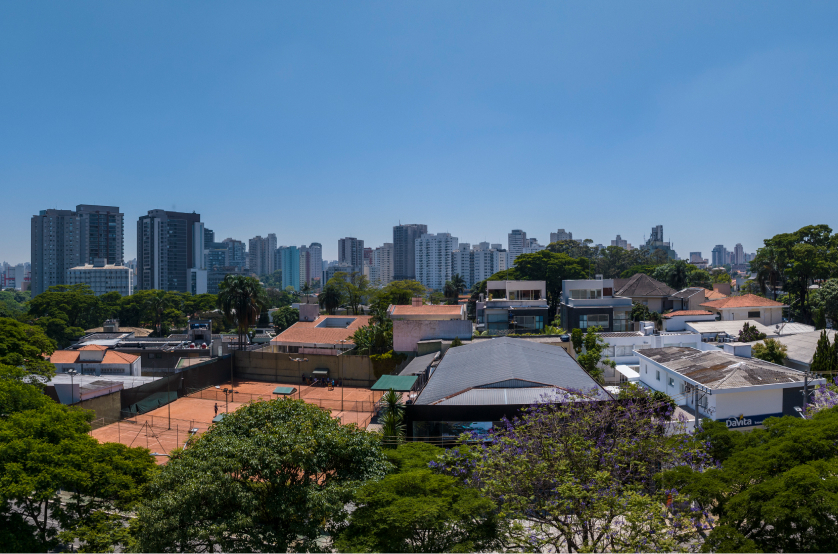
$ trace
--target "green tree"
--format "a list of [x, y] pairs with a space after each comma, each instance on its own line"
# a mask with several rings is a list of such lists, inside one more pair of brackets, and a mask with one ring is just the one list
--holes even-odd
[[115, 541], [125, 537], [123, 521], [113, 524], [118, 512], [132, 509], [138, 500], [141, 488], [155, 472], [157, 466], [145, 448], [131, 448], [115, 443], [100, 444], [88, 434], [92, 412], [69, 408], [46, 399], [36, 408], [8, 414], [0, 420], [0, 505], [0, 520], [14, 525], [17, 535], [13, 544], [35, 546], [37, 552], [55, 549], [60, 541], [65, 543], [80, 540], [84, 551], [111, 551]]
[[450, 348], [459, 347], [459, 346], [463, 346], [463, 342], [461, 341], [459, 337], [455, 337], [450, 346]]
[[708, 271], [696, 268], [689, 272], [688, 281], [688, 285], [691, 287], [699, 287], [712, 289], [712, 279]]
[[138, 509], [137, 534], [139, 550], [150, 552], [208, 552], [221, 551], [254, 552], [320, 551], [322, 547], [317, 542], [324, 534], [335, 531], [347, 518], [346, 505], [365, 482], [382, 478], [387, 467], [378, 436], [351, 425], [343, 425], [326, 410], [300, 400], [283, 399], [245, 405], [229, 414], [187, 449], [176, 454], [149, 485], [144, 504]]
[[299, 320], [299, 310], [296, 309], [289, 306], [285, 306], [272, 312], [271, 319], [277, 333], [281, 333]]
[[589, 327], [582, 341], [583, 352], [578, 354], [577, 361], [598, 383], [604, 383], [602, 364], [608, 365], [612, 367], [616, 367], [616, 363], [610, 360], [602, 361], [603, 351], [609, 346], [600, 335], [601, 328], [597, 327]]
[[685, 466], [675, 468], [662, 475], [661, 482], [688, 495], [702, 512], [712, 514], [713, 518], [705, 520], [712, 528], [703, 547], [704, 551], [825, 552], [838, 551], [838, 529], [833, 522], [838, 509], [838, 458], [834, 447], [838, 438], [838, 410], [828, 409], [817, 413], [810, 419], [787, 417], [766, 419], [763, 429], [755, 429], [746, 433], [728, 430], [723, 422], [704, 421], [698, 439], [709, 443], [711, 451], [721, 464], [719, 468], [698, 469]]
[[226, 276], [224, 280], [219, 284], [219, 293], [217, 298], [218, 306], [227, 320], [236, 325], [238, 332], [239, 348], [244, 350], [244, 338], [250, 327], [256, 324], [259, 319], [261, 311], [265, 308], [265, 301], [264, 290], [256, 278], [230, 274]]
[[832, 323], [834, 327], [838, 327], [838, 279], [832, 278], [824, 282], [818, 291], [818, 295], [824, 314]]
[[713, 283], [730, 283], [731, 279], [730, 275], [724, 271], [714, 272], [712, 276]]
[[404, 405], [401, 400], [401, 394], [391, 389], [383, 395], [381, 400], [382, 408], [380, 415], [380, 419], [382, 423], [382, 433], [383, 443], [390, 448], [394, 448], [404, 440], [405, 434], [405, 426], [403, 421], [404, 415]]
[[49, 337], [56, 341], [59, 347], [64, 348], [83, 335], [85, 329], [101, 325], [104, 317], [100, 302], [88, 285], [61, 285], [51, 287], [30, 301], [29, 310], [29, 315], [35, 318], [34, 322], [43, 328]]
[[435, 305], [439, 305], [443, 303], [446, 298], [444, 293], [439, 291], [433, 291], [428, 294], [428, 303]]
[[454, 274], [452, 277], [451, 282], [457, 291], [458, 295], [464, 292], [467, 288], [465, 280], [460, 274]]
[[784, 361], [787, 356], [787, 348], [785, 345], [774, 339], [766, 339], [761, 343], [755, 344], [752, 348], [752, 353], [753, 357], [779, 365], [784, 365]]
[[476, 552], [500, 549], [499, 529], [494, 502], [483, 497], [477, 490], [463, 486], [456, 478], [436, 473], [428, 467], [443, 455], [444, 449], [422, 443], [406, 443], [386, 452], [395, 470], [382, 479], [368, 483], [359, 489], [354, 498], [355, 509], [349, 517], [348, 524], [336, 537], [335, 544], [338, 552]]
[[326, 310], [329, 315], [334, 315], [335, 311], [344, 303], [344, 297], [343, 286], [335, 282], [335, 278], [329, 280], [318, 297], [320, 307]]
[[739, 342], [754, 342], [760, 340], [766, 339], [766, 334], [758, 330], [756, 326], [753, 326], [746, 322], [743, 326], [739, 333], [738, 338]]
[[282, 273], [279, 269], [270, 274], [260, 276], [260, 280], [266, 288], [282, 289]]
[[455, 305], [458, 303], [459, 291], [456, 285], [451, 281], [447, 281], [443, 288], [443, 296], [447, 304], [451, 305]]
[[155, 290], [153, 294], [148, 297], [146, 301], [146, 310], [151, 316], [157, 336], [163, 336], [163, 323], [165, 320], [164, 314], [174, 305], [174, 299], [168, 295], [166, 291], [160, 290]]
[[576, 328], [571, 331], [571, 341], [575, 351], [577, 355], [581, 353], [584, 345], [584, 334], [582, 330], [578, 328]]
[[816, 374], [826, 375], [834, 373], [838, 368], [837, 360], [835, 359], [834, 350], [831, 346], [829, 336], [826, 330], [822, 330], [810, 366], [810, 371]]
[[424, 297], [427, 293], [427, 289], [420, 282], [413, 280], [398, 280], [389, 282], [382, 290], [383, 293], [388, 295], [392, 304], [397, 305], [410, 305], [412, 297]]
[[43, 386], [55, 374], [54, 366], [44, 359], [55, 351], [55, 342], [47, 336], [43, 329], [37, 326], [28, 325], [9, 318], [0, 318], [0, 365], [7, 366], [10, 371], [14, 370], [22, 375], [24, 381]]
[[769, 288], [772, 294], [772, 298], [776, 301], [777, 293], [777, 287], [781, 284], [783, 275], [782, 266], [776, 249], [772, 246], [766, 246], [766, 247], [758, 249], [755, 258], [749, 262], [750, 266], [751, 272], [756, 273], [756, 280], [764, 296]]

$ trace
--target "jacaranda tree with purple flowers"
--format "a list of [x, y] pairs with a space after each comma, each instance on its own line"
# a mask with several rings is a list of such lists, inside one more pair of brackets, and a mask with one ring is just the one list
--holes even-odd
[[640, 390], [620, 401], [605, 400], [601, 391], [558, 391], [554, 396], [524, 410], [520, 417], [496, 427], [491, 433], [491, 442], [469, 447], [466, 436], [459, 448], [450, 450], [440, 466], [443, 471], [458, 476], [495, 502], [503, 519], [508, 522], [506, 542], [511, 548], [529, 551], [672, 551], [694, 546], [704, 515], [689, 508], [679, 491], [658, 486], [654, 478], [659, 469], [683, 465], [699, 470], [710, 463], [703, 444], [684, 433], [686, 422], [672, 419], [672, 406], [668, 403], [654, 400], [650, 394]]

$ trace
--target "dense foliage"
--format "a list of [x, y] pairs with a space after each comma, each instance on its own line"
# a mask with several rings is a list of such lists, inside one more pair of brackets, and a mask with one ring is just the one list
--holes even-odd
[[481, 495], [478, 490], [464, 486], [458, 479], [431, 471], [429, 463], [441, 458], [444, 449], [422, 443], [407, 443], [385, 452], [394, 469], [381, 480], [368, 483], [358, 490], [354, 499], [355, 509], [350, 516], [347, 525], [336, 537], [335, 546], [339, 552], [473, 552], [497, 550], [501, 543], [497, 516], [494, 503]]
[[227, 551], [264, 551], [277, 552], [321, 550], [316, 541], [325, 533], [336, 529], [347, 517], [346, 505], [360, 486], [385, 474], [386, 463], [377, 437], [352, 425], [343, 425], [327, 411], [303, 401], [283, 399], [246, 405], [228, 415], [187, 449], [174, 455], [150, 485], [145, 502], [139, 510], [137, 530], [140, 550], [155, 552], [188, 551], [200, 552]]
[[701, 444], [684, 435], [668, 435], [670, 424], [683, 431], [683, 422], [669, 422], [670, 405], [663, 406], [663, 413], [647, 393], [641, 391], [621, 402], [598, 402], [591, 397], [596, 392], [563, 391], [552, 400], [556, 403], [543, 403], [525, 409], [520, 419], [505, 422], [491, 431], [491, 441], [479, 447], [468, 446], [465, 436], [461, 448], [449, 451], [440, 466], [449, 474], [462, 478], [466, 485], [477, 489], [498, 506], [498, 516], [508, 523], [504, 539], [512, 548], [530, 551], [625, 551], [678, 550], [696, 538], [701, 515], [680, 507], [678, 490], [656, 488], [653, 478], [657, 467], [684, 465], [699, 470], [710, 462]]
[[752, 357], [780, 365], [784, 365], [784, 361], [787, 356], [787, 348], [785, 345], [774, 339], [766, 339], [761, 343], [755, 344], [752, 348]]
[[660, 477], [669, 486], [674, 486], [698, 504], [700, 508], [713, 514], [712, 529], [704, 546], [705, 551], [734, 552], [838, 552], [838, 528], [834, 525], [838, 510], [838, 410], [828, 409], [817, 413], [809, 420], [794, 417], [770, 418], [765, 422], [765, 429], [755, 429], [745, 433], [728, 430], [724, 423], [706, 421], [698, 438], [708, 442], [713, 457], [720, 462], [720, 467], [698, 471], [695, 467], [681, 466], [665, 473]]

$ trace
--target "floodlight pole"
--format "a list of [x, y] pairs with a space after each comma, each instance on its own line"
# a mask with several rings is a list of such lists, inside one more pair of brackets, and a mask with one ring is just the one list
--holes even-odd
[[340, 364], [341, 386], [341, 411], [344, 411], [344, 382], [343, 384], [344, 376], [344, 369], [342, 355], [343, 357], [345, 339], [341, 339], [340, 341], [342, 345], [339, 362]]

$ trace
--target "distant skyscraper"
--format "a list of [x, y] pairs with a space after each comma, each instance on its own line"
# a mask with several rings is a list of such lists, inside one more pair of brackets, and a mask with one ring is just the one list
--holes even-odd
[[353, 237], [346, 237], [339, 239], [338, 252], [338, 262], [348, 264], [352, 267], [352, 271], [360, 273], [363, 271], [364, 261], [364, 241]]
[[423, 285], [434, 290], [442, 290], [446, 281], [450, 280], [452, 275], [452, 253], [458, 246], [458, 237], [453, 237], [448, 233], [439, 233], [435, 234], [426, 234], [417, 239], [415, 243], [415, 256], [416, 278]]
[[124, 262], [123, 216], [118, 207], [91, 205], [78, 205], [75, 210], [43, 210], [31, 219], [31, 288], [33, 297], [51, 286], [68, 283], [68, 272], [70, 268], [88, 263], [92, 264], [94, 259], [104, 259], [109, 264], [121, 266]]
[[202, 269], [204, 258], [204, 228], [199, 214], [158, 210], [149, 210], [148, 215], [139, 217], [137, 229], [138, 290], [160, 289], [168, 291], [191, 292], [191, 269]]
[[734, 248], [733, 255], [733, 263], [738, 265], [741, 264], [745, 264], [746, 262], [745, 254], [744, 249], [741, 243], [737, 243]]
[[280, 260], [282, 275], [282, 288], [284, 289], [290, 286], [295, 290], [299, 291], [301, 286], [300, 279], [300, 254], [299, 249], [295, 246], [280, 246], [278, 250]]
[[247, 264], [247, 252], [245, 244], [241, 241], [234, 239], [228, 237], [222, 241], [227, 246], [227, 254], [224, 266], [237, 267], [241, 269], [245, 268]]
[[308, 258], [307, 281], [310, 285], [314, 283], [315, 280], [320, 281], [322, 278], [322, 268], [323, 264], [322, 255], [322, 244], [313, 241], [308, 248]]
[[393, 243], [385, 243], [373, 250], [373, 262], [371, 269], [370, 282], [385, 285], [391, 282], [393, 278], [394, 247]]
[[716, 246], [712, 249], [711, 258], [711, 266], [722, 266], [726, 264], [728, 259], [728, 253], [725, 247], [721, 244]]
[[393, 227], [393, 247], [394, 245], [393, 276], [393, 280], [412, 280], [416, 279], [415, 257], [415, 240], [428, 233], [427, 225], [421, 224], [407, 224], [403, 225], [398, 225]]
[[467, 244], [461, 244], [458, 248], [451, 253], [452, 263], [452, 275], [459, 275], [465, 281], [466, 287], [471, 288], [474, 283], [474, 253], [469, 249]]
[[514, 264], [515, 259], [522, 253], [526, 245], [527, 237], [525, 232], [519, 229], [514, 229], [508, 235], [508, 250], [511, 264]]
[[616, 246], [622, 248], [626, 250], [632, 250], [632, 245], [627, 242], [627, 240], [622, 239], [619, 233], [614, 240], [611, 240], [611, 246]]
[[264, 238], [260, 236], [255, 237], [249, 240], [248, 265], [249, 270], [259, 276], [272, 274], [275, 269], [275, 252], [277, 248], [277, 239], [275, 234], [271, 233]]
[[573, 240], [572, 234], [571, 232], [567, 232], [563, 229], [558, 229], [558, 233], [550, 233], [550, 243], [569, 240]]
[[215, 241], [215, 235], [214, 231], [205, 227], [204, 230], [204, 241], [205, 245], [210, 243], [214, 243]]

